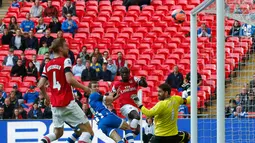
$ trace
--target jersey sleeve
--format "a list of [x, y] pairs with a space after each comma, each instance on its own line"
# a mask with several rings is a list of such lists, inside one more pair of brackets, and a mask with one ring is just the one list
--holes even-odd
[[43, 69], [43, 72], [41, 76], [48, 79], [46, 71], [46, 64]]
[[152, 117], [156, 115], [158, 115], [162, 113], [163, 110], [164, 112], [163, 102], [158, 102], [155, 106], [150, 109], [147, 109], [144, 105], [141, 109], [142, 113], [148, 117]]
[[72, 68], [72, 62], [70, 58], [66, 58], [64, 62], [64, 69], [68, 68]]
[[177, 102], [179, 105], [183, 104], [183, 98], [181, 96], [177, 96], [175, 95], [170, 98], [174, 98]]
[[95, 92], [91, 94], [90, 97], [90, 101], [92, 102], [95, 101], [93, 102], [98, 101], [102, 101], [102, 97], [99, 93]]
[[70, 58], [66, 58], [64, 62], [64, 69], [65, 73], [68, 72], [72, 72], [72, 62]]
[[117, 92], [118, 86], [119, 85], [115, 84], [112, 86], [112, 92]]

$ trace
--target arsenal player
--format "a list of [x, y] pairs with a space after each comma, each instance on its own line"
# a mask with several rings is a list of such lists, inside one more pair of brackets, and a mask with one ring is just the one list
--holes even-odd
[[138, 90], [138, 86], [147, 87], [147, 83], [144, 77], [141, 77], [140, 79], [136, 77], [130, 77], [130, 70], [126, 67], [122, 67], [120, 70], [120, 75], [122, 79], [121, 81], [116, 82], [113, 86], [113, 87], [112, 91], [115, 92], [119, 91], [119, 93], [114, 98], [114, 100], [118, 98], [119, 98], [120, 105], [121, 109], [120, 107], [121, 114], [127, 118], [129, 122], [130, 126], [133, 131], [134, 134], [137, 135], [140, 133], [140, 127], [139, 123], [140, 117], [137, 105], [134, 102], [131, 98], [132, 95], [137, 95]]
[[79, 83], [74, 77], [71, 71], [72, 65], [72, 61], [68, 58], [68, 48], [64, 38], [56, 38], [52, 43], [52, 49], [54, 53], [54, 58], [45, 65], [43, 73], [38, 85], [43, 95], [48, 101], [49, 99], [48, 94], [47, 96], [45, 85], [48, 80], [49, 84], [49, 88], [51, 89], [52, 97], [51, 95], [50, 100], [52, 107], [53, 118], [54, 130], [54, 134], [49, 134], [45, 136], [41, 139], [40, 143], [49, 143], [58, 139], [63, 135], [64, 127], [64, 123], [66, 123], [74, 129], [74, 130], [82, 133], [79, 139], [79, 143], [88, 143], [93, 136], [93, 132], [87, 118], [82, 110], [75, 101], [73, 95], [72, 91], [72, 87], [82, 89], [86, 92], [90, 93], [90, 89]]

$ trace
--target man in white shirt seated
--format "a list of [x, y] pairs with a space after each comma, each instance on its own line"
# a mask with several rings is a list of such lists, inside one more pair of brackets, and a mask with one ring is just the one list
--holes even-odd
[[32, 61], [33, 63], [36, 67], [39, 72], [40, 69], [40, 63], [41, 62], [37, 61], [37, 55], [33, 55], [32, 57]]
[[77, 58], [77, 64], [73, 66], [73, 69], [72, 69], [74, 76], [80, 76], [81, 78], [81, 75], [82, 71], [86, 68], [84, 67], [86, 66], [82, 65], [82, 61], [81, 58]]
[[14, 55], [14, 50], [13, 49], [9, 49], [9, 51], [8, 55], [4, 58], [3, 65], [8, 66], [13, 66], [17, 63], [18, 59], [18, 57]]

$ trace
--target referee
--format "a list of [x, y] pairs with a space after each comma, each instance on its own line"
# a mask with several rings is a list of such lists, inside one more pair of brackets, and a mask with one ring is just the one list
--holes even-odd
[[149, 143], [188, 143], [190, 139], [190, 137], [189, 133], [182, 131], [178, 132], [177, 122], [178, 116], [178, 111], [179, 105], [183, 104], [190, 103], [190, 97], [186, 98], [188, 99], [183, 99], [182, 97], [178, 96], [170, 96], [171, 91], [171, 87], [168, 84], [164, 83], [165, 84], [161, 84], [158, 88], [158, 98], [160, 101], [152, 108], [150, 110], [143, 106], [142, 103], [137, 96], [133, 96], [131, 97], [137, 105], [141, 110], [142, 113], [148, 117], [154, 117], [155, 121], [155, 134], [151, 139]]

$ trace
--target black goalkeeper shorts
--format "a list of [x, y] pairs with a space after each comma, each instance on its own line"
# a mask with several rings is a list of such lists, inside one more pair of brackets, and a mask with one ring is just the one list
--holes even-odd
[[165, 137], [161, 136], [153, 136], [149, 142], [150, 143], [188, 143], [190, 139], [189, 135], [190, 134], [184, 131], [179, 131], [177, 135], [173, 136], [165, 136], [167, 137], [163, 136]]

